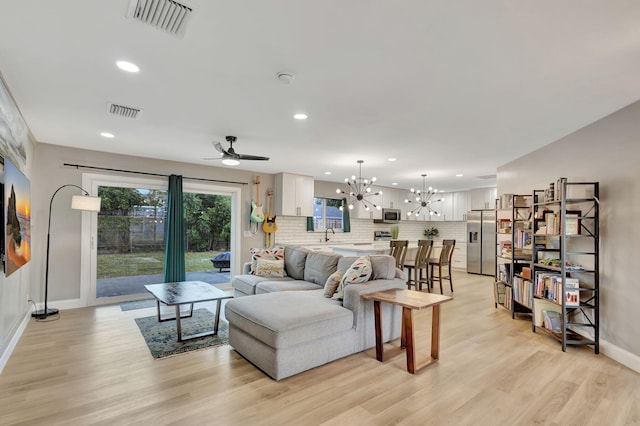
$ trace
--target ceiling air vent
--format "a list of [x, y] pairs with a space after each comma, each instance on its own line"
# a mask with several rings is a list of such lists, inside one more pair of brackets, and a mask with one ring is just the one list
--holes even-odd
[[485, 179], [483, 180], [496, 179], [497, 177], [497, 175], [493, 174], [491, 175], [489, 175], [477, 176], [478, 179]]
[[142, 109], [125, 106], [112, 103], [107, 103], [107, 113], [125, 118], [138, 119], [142, 111]]
[[135, 19], [161, 30], [180, 37], [184, 35], [186, 25], [193, 9], [186, 5], [173, 0], [131, 0], [127, 17]]

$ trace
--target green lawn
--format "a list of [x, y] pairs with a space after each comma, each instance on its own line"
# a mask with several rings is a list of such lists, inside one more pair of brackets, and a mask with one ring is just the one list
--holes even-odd
[[[97, 279], [129, 276], [161, 274], [164, 273], [164, 252], [149, 252], [147, 253], [123, 254], [99, 254], [97, 260]], [[206, 270], [214, 270], [212, 263], [209, 259], [219, 253], [219, 251], [210, 251], [208, 252], [188, 252], [185, 256], [185, 266], [186, 272], [194, 272]]]

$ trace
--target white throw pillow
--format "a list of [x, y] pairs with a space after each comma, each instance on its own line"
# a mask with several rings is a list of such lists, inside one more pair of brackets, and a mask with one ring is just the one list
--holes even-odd
[[350, 284], [357, 284], [366, 282], [370, 279], [372, 272], [372, 268], [369, 256], [361, 256], [356, 260], [344, 274], [339, 286], [332, 298], [336, 300], [342, 300], [344, 296], [344, 288]]
[[271, 260], [259, 258], [258, 260], [257, 258], [256, 273], [257, 276], [268, 277], [284, 277], [284, 260]]
[[251, 249], [252, 260], [250, 270], [250, 275], [256, 275], [257, 263], [258, 259], [273, 260], [284, 260], [284, 247], [274, 247], [270, 249], [254, 248]]

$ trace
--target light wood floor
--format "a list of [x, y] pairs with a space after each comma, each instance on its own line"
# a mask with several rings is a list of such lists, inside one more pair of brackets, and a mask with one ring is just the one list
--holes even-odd
[[[375, 360], [374, 350], [365, 351], [276, 383], [243, 359], [229, 345], [158, 360], [152, 359], [133, 318], [154, 314], [154, 309], [121, 312], [117, 305], [64, 311], [58, 321], [46, 323], [31, 321], [0, 378], [0, 424], [48, 425], [219, 424], [311, 425], [316, 424], [417, 424], [422, 425], [607, 424], [640, 424], [640, 375], [601, 355], [594, 355], [591, 349], [573, 347], [563, 354], [557, 342], [539, 333], [533, 334], [528, 319], [512, 320], [506, 311], [494, 309], [490, 278], [459, 273], [454, 275], [455, 300], [442, 305], [440, 362], [413, 375], [406, 373], [404, 354], [382, 364]], [[429, 312], [423, 311], [418, 322], [423, 355], [428, 350]]]

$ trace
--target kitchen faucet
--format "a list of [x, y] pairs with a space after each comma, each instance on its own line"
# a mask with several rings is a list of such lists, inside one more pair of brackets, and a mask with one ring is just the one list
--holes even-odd
[[333, 228], [326, 228], [325, 233], [325, 240], [323, 241], [327, 242], [329, 241], [328, 232], [329, 231], [331, 231], [334, 236], [335, 234], [335, 232]]

